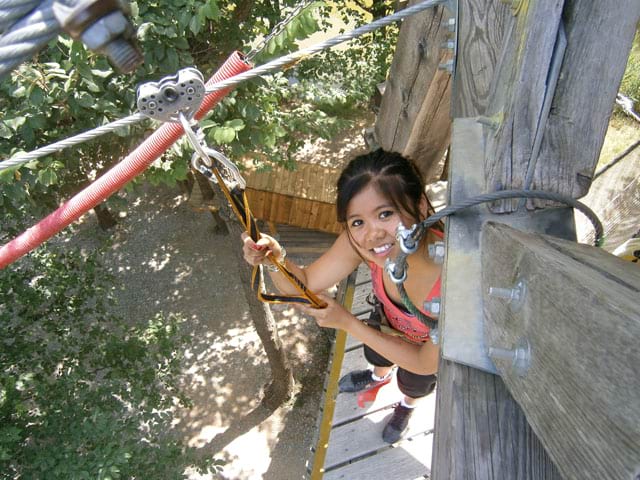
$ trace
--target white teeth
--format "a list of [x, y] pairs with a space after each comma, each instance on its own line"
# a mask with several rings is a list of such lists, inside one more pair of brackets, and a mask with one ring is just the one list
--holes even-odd
[[390, 249], [391, 245], [392, 244], [386, 244], [379, 247], [374, 247], [373, 250], [376, 254], [382, 253]]

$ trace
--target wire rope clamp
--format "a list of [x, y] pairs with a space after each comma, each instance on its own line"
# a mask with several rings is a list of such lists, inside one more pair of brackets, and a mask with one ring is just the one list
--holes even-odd
[[187, 118], [192, 119], [205, 98], [205, 84], [203, 74], [194, 67], [188, 67], [178, 71], [175, 75], [165, 77], [158, 82], [148, 82], [140, 85], [137, 90], [137, 107], [141, 114], [162, 122], [179, 122], [181, 113]]
[[72, 38], [82, 41], [89, 49], [106, 55], [116, 69], [123, 73], [130, 73], [143, 62], [143, 57], [137, 45], [135, 38], [135, 29], [129, 20], [130, 8], [127, 2], [116, 0], [83, 0], [72, 2], [58, 0], [53, 2], [52, 10], [62, 29], [66, 31]]
[[[388, 258], [385, 262], [385, 269], [389, 275], [393, 283], [398, 284], [402, 283], [406, 280], [407, 276], [407, 270], [404, 266], [404, 262], [399, 262], [395, 262]], [[402, 263], [403, 266], [399, 266]]]
[[422, 236], [422, 229], [420, 224], [413, 224], [410, 228], [406, 228], [401, 222], [396, 229], [396, 238], [400, 245], [401, 250], [406, 254], [409, 255], [416, 252], [419, 245], [419, 241]]

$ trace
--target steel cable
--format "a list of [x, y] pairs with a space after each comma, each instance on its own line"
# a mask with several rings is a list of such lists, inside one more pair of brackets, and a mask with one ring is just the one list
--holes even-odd
[[[533, 190], [505, 190], [480, 195], [464, 200], [456, 204], [444, 208], [419, 224], [416, 229], [417, 235], [412, 241], [418, 242], [423, 234], [433, 225], [442, 219], [457, 212], [483, 203], [516, 198], [532, 198], [549, 200], [565, 204], [582, 212], [593, 224], [595, 232], [595, 245], [600, 247], [604, 239], [604, 232], [602, 224], [596, 214], [586, 205], [570, 197], [552, 192]], [[437, 323], [431, 318], [427, 316], [415, 306], [408, 296], [403, 284], [405, 280], [397, 281], [398, 289], [403, 302], [409, 312], [414, 315], [434, 332], [434, 343], [437, 343]], [[408, 254], [403, 252], [396, 257], [387, 270], [392, 279], [400, 279], [406, 275], [406, 259]]]
[[16, 155], [7, 160], [0, 162], [0, 172], [56, 152], [69, 147], [91, 140], [107, 133], [110, 133], [121, 127], [132, 125], [148, 118], [140, 113], [137, 113], [82, 133], [29, 152]]
[[0, 0], [0, 33], [4, 32], [14, 23], [25, 16], [29, 12], [35, 8], [40, 2], [40, 0]]
[[25, 17], [13, 24], [0, 38], [0, 79], [19, 64], [29, 59], [60, 32], [60, 25], [53, 12], [53, 0], [47, 0]]

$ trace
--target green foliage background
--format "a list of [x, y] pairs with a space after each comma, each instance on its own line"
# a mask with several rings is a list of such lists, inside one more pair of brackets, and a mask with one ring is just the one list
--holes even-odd
[[[180, 318], [124, 319], [113, 314], [118, 289], [101, 264], [100, 252], [77, 252], [48, 243], [0, 272], [0, 478], [95, 479], [140, 478], [182, 478], [188, 465], [207, 472], [220, 467], [213, 459], [201, 459], [170, 435], [170, 408], [175, 402], [189, 404], [178, 388], [180, 353], [191, 340], [181, 333]], [[158, 0], [133, 2], [132, 11], [146, 63], [134, 75], [116, 75], [104, 57], [86, 50], [82, 44], [61, 36], [31, 61], [22, 65], [0, 84], [0, 159], [8, 158], [128, 115], [134, 112], [136, 86], [143, 81], [156, 81], [186, 66], [197, 66], [207, 78], [235, 49], [247, 52], [259, 37], [268, 33], [292, 8], [295, 1]], [[211, 144], [223, 149], [233, 158], [250, 158], [266, 168], [276, 163], [294, 168], [293, 156], [307, 135], [330, 137], [366, 106], [376, 84], [384, 79], [393, 53], [396, 30], [392, 28], [354, 41], [349, 49], [313, 57], [284, 72], [246, 83], [226, 97], [202, 125]], [[0, 173], [0, 245], [7, 242], [116, 163], [156, 126], [150, 121], [32, 162], [22, 168]], [[297, 42], [328, 26], [332, 4], [317, 2], [303, 12], [255, 58], [257, 65], [297, 48]], [[186, 176], [192, 149], [180, 141], [137, 181], [173, 184]], [[391, 10], [393, 2], [337, 2], [339, 15], [361, 24], [371, 14], [378, 16]]]

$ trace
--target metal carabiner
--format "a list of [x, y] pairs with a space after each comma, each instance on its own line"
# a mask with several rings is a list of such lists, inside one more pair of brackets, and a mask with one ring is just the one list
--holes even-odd
[[[195, 152], [191, 162], [193, 167], [202, 173], [202, 170], [197, 163], [197, 157], [201, 158], [207, 167], [212, 167], [211, 157], [219, 162], [224, 168], [224, 173], [230, 174], [231, 178], [226, 183], [230, 191], [237, 187], [243, 190], [246, 188], [246, 182], [241, 175], [239, 169], [230, 159], [220, 152], [207, 145], [202, 135], [199, 137], [192, 127], [198, 124], [191, 119], [189, 119], [180, 111], [179, 118], [186, 135]], [[215, 182], [215, 177], [211, 179]]]

